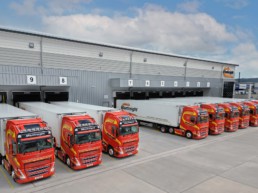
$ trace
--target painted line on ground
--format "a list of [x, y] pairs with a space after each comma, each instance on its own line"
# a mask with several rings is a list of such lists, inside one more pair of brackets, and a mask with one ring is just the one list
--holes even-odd
[[3, 176], [7, 182], [10, 187], [10, 188], [14, 189], [14, 186], [8, 177], [3, 170], [1, 166], [0, 169], [0, 170]]

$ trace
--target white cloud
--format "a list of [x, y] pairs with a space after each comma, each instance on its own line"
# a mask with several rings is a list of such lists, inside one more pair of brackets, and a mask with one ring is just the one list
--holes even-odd
[[134, 17], [120, 16], [122, 15], [110, 17], [93, 14], [82, 14], [63, 16], [56, 16], [44, 17], [43, 21], [46, 31], [52, 33], [64, 36], [74, 37], [84, 39], [91, 41], [105, 42], [115, 44], [138, 47], [182, 54], [193, 54], [197, 55], [211, 53], [217, 54], [225, 51], [225, 43], [235, 42], [237, 38], [234, 34], [228, 31], [226, 26], [217, 22], [214, 18], [204, 13], [186, 14], [175, 12], [170, 12], [161, 7], [153, 5], [148, 5], [142, 9], [137, 9], [137, 13]]
[[177, 7], [179, 11], [187, 12], [190, 13], [194, 13], [198, 12], [201, 5], [200, 1], [196, 0], [192, 0], [194, 1], [188, 1], [180, 4], [179, 3]]
[[237, 76], [239, 71], [240, 73], [241, 71], [241, 77], [250, 77], [250, 76], [254, 77], [258, 77], [258, 51], [254, 43], [250, 42], [245, 42], [247, 43], [242, 43], [235, 47], [232, 51], [231, 59], [230, 62], [233, 62], [240, 65], [237, 69]]

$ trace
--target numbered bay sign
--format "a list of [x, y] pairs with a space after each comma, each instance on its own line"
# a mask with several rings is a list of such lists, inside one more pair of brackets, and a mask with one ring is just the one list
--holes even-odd
[[37, 83], [36, 80], [36, 76], [32, 75], [27, 75], [27, 84], [33, 85]]
[[145, 87], [149, 87], [150, 85], [150, 80], [146, 80], [145, 83]]
[[133, 87], [133, 80], [129, 79], [128, 81], [128, 85], [129, 87]]
[[164, 87], [165, 85], [165, 81], [161, 81], [160, 84], [161, 87]]
[[59, 77], [59, 84], [62, 85], [67, 85], [67, 77]]

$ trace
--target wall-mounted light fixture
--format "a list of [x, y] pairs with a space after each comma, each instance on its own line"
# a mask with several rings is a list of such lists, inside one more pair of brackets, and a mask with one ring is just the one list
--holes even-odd
[[30, 49], [34, 48], [34, 43], [32, 42], [30, 42], [28, 46], [30, 47], [28, 48], [32, 48]]
[[214, 66], [212, 66], [212, 70], [214, 70]]
[[103, 52], [99, 52], [99, 57], [103, 57]]
[[147, 62], [147, 58], [145, 58], [144, 57], [143, 62]]

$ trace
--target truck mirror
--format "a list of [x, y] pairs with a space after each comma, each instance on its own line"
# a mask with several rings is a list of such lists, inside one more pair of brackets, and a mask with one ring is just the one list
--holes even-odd
[[12, 154], [15, 155], [17, 154], [17, 148], [16, 143], [13, 142], [12, 145]]
[[74, 145], [75, 141], [73, 136], [70, 136], [70, 144], [73, 145]]

